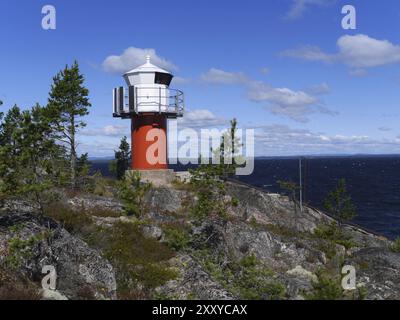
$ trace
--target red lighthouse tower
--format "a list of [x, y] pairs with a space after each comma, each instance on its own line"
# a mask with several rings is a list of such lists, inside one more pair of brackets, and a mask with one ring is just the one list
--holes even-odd
[[164, 170], [168, 169], [167, 140], [167, 125], [168, 119], [175, 119], [183, 116], [184, 108], [184, 96], [182, 91], [168, 88], [174, 76], [168, 71], [162, 69], [154, 65], [150, 61], [150, 56], [147, 56], [145, 64], [125, 73], [124, 78], [129, 88], [120, 87], [113, 90], [113, 116], [125, 119], [131, 119], [132, 157], [132, 170], [147, 171]]

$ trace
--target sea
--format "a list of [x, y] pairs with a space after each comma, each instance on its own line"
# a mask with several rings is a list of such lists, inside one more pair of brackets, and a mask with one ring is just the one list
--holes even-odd
[[[323, 202], [329, 192], [333, 190], [339, 179], [344, 178], [346, 182], [347, 188], [357, 209], [357, 216], [352, 222], [366, 229], [393, 239], [400, 237], [400, 155], [370, 156], [361, 155], [357, 156], [332, 156], [288, 157], [256, 158], [253, 175], [237, 177], [240, 181], [274, 193], [285, 193], [279, 187], [278, 181], [292, 181], [300, 184], [300, 167], [302, 179], [304, 202], [314, 207], [323, 209]], [[92, 160], [93, 170], [100, 170], [104, 176], [112, 176], [108, 169], [108, 160]], [[179, 172], [188, 168], [184, 166], [171, 166]]]

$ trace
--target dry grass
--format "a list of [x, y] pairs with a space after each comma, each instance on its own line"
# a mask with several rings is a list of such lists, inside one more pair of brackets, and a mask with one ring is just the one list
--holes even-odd
[[0, 300], [39, 300], [41, 299], [41, 295], [38, 289], [34, 288], [31, 286], [16, 285], [16, 286], [9, 284], [7, 284], [0, 287]]

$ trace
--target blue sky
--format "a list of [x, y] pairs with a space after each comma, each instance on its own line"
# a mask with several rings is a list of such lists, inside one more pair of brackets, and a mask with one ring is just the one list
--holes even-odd
[[[179, 123], [180, 127], [206, 128], [226, 126], [228, 120], [236, 116], [242, 128], [256, 128], [256, 155], [271, 155], [383, 153], [400, 153], [399, 104], [400, 96], [400, 4], [397, 0], [341, 1], [330, 0], [196, 1], [93, 1], [64, 1], [6, 0], [0, 2], [0, 100], [4, 101], [3, 112], [16, 103], [23, 108], [29, 108], [37, 102], [45, 104], [52, 78], [61, 68], [77, 59], [85, 76], [93, 106], [87, 120], [88, 126], [79, 136], [81, 152], [89, 152], [90, 156], [111, 156], [121, 137], [129, 134], [129, 123], [111, 117], [111, 89], [124, 83], [121, 73], [144, 61], [144, 56], [149, 52], [161, 67], [170, 68], [177, 77], [172, 86], [183, 90], [186, 96], [187, 114]], [[57, 13], [57, 30], [44, 31], [41, 27], [42, 7], [47, 4], [55, 6]], [[357, 15], [357, 30], [345, 30], [341, 27], [342, 7], [346, 4], [354, 5]]]

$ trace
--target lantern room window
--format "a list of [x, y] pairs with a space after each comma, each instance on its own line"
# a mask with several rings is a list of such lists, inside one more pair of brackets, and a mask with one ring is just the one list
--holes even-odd
[[156, 72], [155, 75], [155, 84], [160, 84], [164, 85], [169, 86], [172, 80], [173, 76], [171, 74]]

